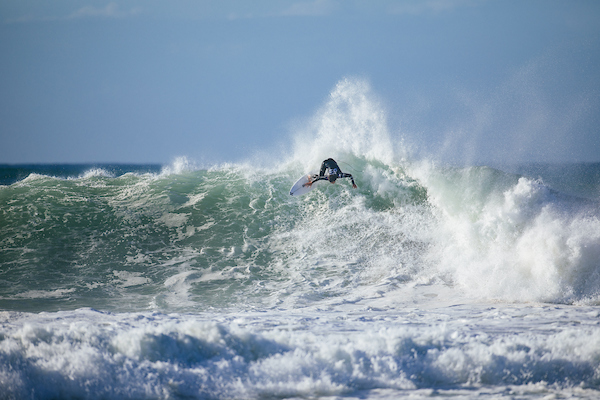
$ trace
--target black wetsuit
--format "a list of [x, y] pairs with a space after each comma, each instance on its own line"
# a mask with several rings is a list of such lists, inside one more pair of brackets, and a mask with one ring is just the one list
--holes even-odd
[[[321, 167], [319, 175], [313, 175], [311, 183], [321, 180], [328, 180], [330, 175], [335, 175], [339, 178], [350, 178], [353, 186], [356, 186], [351, 174], [343, 173], [336, 162], [336, 161], [331, 158], [323, 161]], [[327, 176], [325, 174], [328, 169]]]

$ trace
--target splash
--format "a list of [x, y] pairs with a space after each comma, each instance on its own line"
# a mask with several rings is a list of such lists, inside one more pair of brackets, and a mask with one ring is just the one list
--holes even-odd
[[189, 158], [184, 156], [180, 156], [175, 158], [171, 164], [163, 167], [161, 173], [163, 175], [176, 175], [188, 172], [197, 170], [199, 168], [194, 161], [190, 160]]
[[370, 161], [378, 161], [387, 165], [391, 165], [397, 157], [388, 129], [387, 118], [381, 103], [377, 99], [367, 81], [358, 79], [347, 78], [340, 81], [332, 91], [327, 102], [308, 123], [306, 127], [296, 134], [294, 156], [307, 170], [319, 165], [322, 160], [331, 157], [336, 158], [354, 159], [358, 158]]
[[430, 202], [434, 205], [439, 222], [437, 237], [429, 255], [431, 262], [454, 284], [473, 297], [521, 302], [535, 301], [569, 303], [597, 303], [600, 293], [600, 224], [597, 204], [561, 194], [550, 189], [540, 181], [506, 174], [490, 168], [472, 167], [456, 170], [415, 169], [415, 173], [427, 188]]

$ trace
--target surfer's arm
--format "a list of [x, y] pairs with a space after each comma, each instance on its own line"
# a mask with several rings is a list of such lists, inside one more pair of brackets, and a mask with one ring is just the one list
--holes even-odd
[[351, 174], [346, 173], [342, 173], [342, 178], [350, 178], [352, 183], [353, 188], [356, 189], [357, 187]]
[[312, 184], [320, 180], [325, 180], [328, 178], [325, 176], [314, 175], [312, 176], [311, 176], [308, 182], [303, 185], [304, 186], [312, 186]]

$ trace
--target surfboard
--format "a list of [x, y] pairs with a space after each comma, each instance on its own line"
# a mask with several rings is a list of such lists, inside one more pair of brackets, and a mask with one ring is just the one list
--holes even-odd
[[314, 185], [308, 186], [304, 186], [307, 182], [308, 184], [310, 174], [307, 174], [298, 179], [295, 184], [294, 184], [290, 190], [290, 195], [295, 196], [299, 196], [307, 193], [314, 189]]

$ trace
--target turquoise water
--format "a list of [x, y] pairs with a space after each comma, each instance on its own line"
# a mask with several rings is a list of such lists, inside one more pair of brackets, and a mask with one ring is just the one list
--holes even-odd
[[[167, 311], [204, 310], [214, 307], [238, 307], [241, 301], [260, 304], [280, 289], [272, 287], [290, 280], [286, 266], [309, 254], [312, 243], [307, 241], [302, 248], [294, 249], [294, 229], [301, 229], [308, 213], [321, 220], [329, 218], [320, 206], [324, 200], [335, 214], [343, 214], [359, 198], [365, 212], [392, 215], [395, 205], [391, 198], [381, 195], [369, 196], [368, 186], [344, 197], [326, 201], [327, 186], [300, 200], [288, 196], [289, 183], [301, 170], [290, 166], [287, 171], [272, 173], [235, 166], [221, 168], [152, 173], [136, 171], [114, 176], [107, 168], [81, 168], [80, 174], [64, 178], [33, 173], [26, 178], [2, 189], [3, 230], [1, 239], [3, 272], [1, 308], [23, 311], [52, 311], [90, 307], [119, 311], [158, 309]], [[415, 181], [405, 183], [397, 177], [397, 189], [406, 192], [402, 203], [422, 208], [426, 193]], [[358, 221], [335, 232], [340, 244], [352, 242], [352, 236], [366, 234]], [[187, 288], [178, 299], [173, 296], [173, 290], [165, 281]], [[320, 262], [335, 262], [338, 256], [322, 254]], [[355, 264], [356, 260], [348, 259], [340, 264]], [[53, 170], [53, 166], [44, 166], [39, 171]]]

